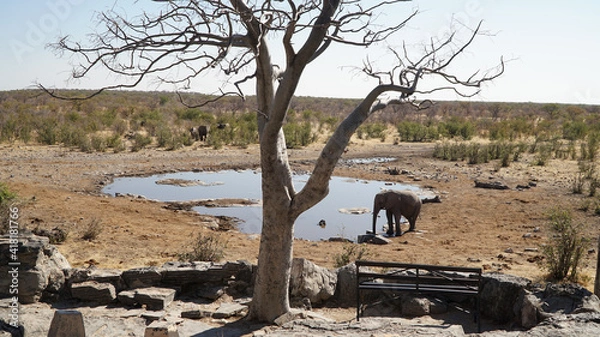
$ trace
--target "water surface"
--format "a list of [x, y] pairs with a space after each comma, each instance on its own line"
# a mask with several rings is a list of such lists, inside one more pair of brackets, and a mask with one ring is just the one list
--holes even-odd
[[[334, 176], [330, 181], [329, 195], [318, 204], [303, 214], [297, 219], [295, 227], [295, 237], [310, 240], [320, 240], [338, 236], [356, 240], [357, 236], [371, 229], [373, 196], [383, 189], [413, 190], [419, 194], [428, 193], [417, 186], [379, 181], [365, 180]], [[186, 172], [163, 174], [146, 177], [136, 177], [118, 178], [111, 184], [104, 188], [103, 192], [114, 196], [116, 193], [141, 195], [149, 199], [164, 201], [185, 201], [203, 199], [243, 198], [261, 201], [261, 174], [251, 170], [236, 171], [226, 170], [215, 172]], [[232, 216], [241, 219], [239, 230], [245, 233], [260, 233], [262, 221], [262, 208], [258, 206], [242, 206], [238, 207], [194, 207], [196, 211], [203, 214]], [[201, 180], [201, 185], [184, 187], [158, 184], [156, 182], [165, 179]], [[308, 180], [309, 175], [294, 175], [293, 179], [296, 190], [300, 190]], [[364, 214], [342, 214], [339, 209], [356, 209], [365, 208], [369, 211]], [[385, 223], [385, 216], [382, 210], [378, 223], [378, 232]], [[326, 227], [319, 226], [320, 220], [325, 220]]]

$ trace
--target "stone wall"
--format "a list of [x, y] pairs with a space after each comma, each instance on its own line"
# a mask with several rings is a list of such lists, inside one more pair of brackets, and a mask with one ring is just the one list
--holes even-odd
[[[235, 297], [251, 297], [255, 265], [242, 261], [221, 263], [203, 262], [170, 262], [158, 267], [143, 267], [123, 271], [111, 269], [85, 268], [72, 268], [61, 253], [44, 236], [24, 235], [19, 238], [18, 251], [18, 300], [24, 304], [39, 301], [51, 302], [72, 299], [99, 305], [119, 302], [127, 306], [145, 305], [159, 311], [177, 296], [185, 296], [215, 300], [225, 293]], [[562, 314], [600, 313], [600, 299], [582, 286], [574, 284], [535, 284], [528, 279], [499, 273], [485, 273], [482, 280], [481, 301], [482, 315], [499, 323], [513, 323], [526, 328], [530, 328], [549, 318]], [[353, 264], [334, 270], [320, 267], [305, 259], [294, 259], [290, 284], [290, 297], [292, 305], [308, 308], [314, 305], [325, 305], [354, 306], [356, 299], [356, 269]], [[403, 294], [393, 297], [383, 292], [379, 294], [370, 294], [368, 300], [395, 299], [400, 314], [411, 316], [440, 313], [449, 307], [446, 302], [458, 303], [464, 299], [439, 296], [421, 296], [417, 294]], [[0, 237], [0, 274], [10, 275], [12, 264], [9, 237]], [[11, 297], [11, 277], [0, 277], [0, 297]], [[472, 301], [466, 297], [465, 306], [473, 306]]]

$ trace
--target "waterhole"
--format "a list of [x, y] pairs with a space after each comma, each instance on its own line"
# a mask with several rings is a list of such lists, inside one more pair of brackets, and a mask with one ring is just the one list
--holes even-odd
[[[249, 234], [260, 234], [262, 221], [261, 194], [261, 176], [259, 172], [248, 170], [237, 171], [226, 170], [215, 172], [186, 172], [163, 174], [146, 177], [134, 177], [118, 178], [112, 183], [104, 188], [103, 192], [114, 196], [118, 194], [131, 194], [161, 201], [186, 201], [202, 199], [247, 199], [256, 201], [256, 205], [246, 206], [216, 207], [194, 207], [193, 209], [201, 214], [220, 215], [235, 217], [241, 220], [237, 228], [242, 232]], [[357, 236], [371, 229], [373, 196], [383, 189], [413, 190], [422, 197], [431, 193], [413, 185], [393, 183], [335, 176], [330, 179], [329, 195], [318, 204], [301, 215], [297, 220], [295, 226], [295, 237], [314, 241], [338, 237], [356, 240]], [[308, 180], [309, 175], [293, 175], [295, 190], [300, 190]], [[378, 232], [386, 222], [383, 210], [378, 223]]]

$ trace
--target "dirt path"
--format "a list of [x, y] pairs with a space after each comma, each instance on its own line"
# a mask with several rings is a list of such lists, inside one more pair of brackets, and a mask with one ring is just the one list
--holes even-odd
[[[507, 168], [496, 170], [497, 163], [471, 166], [463, 162], [444, 162], [431, 158], [432, 144], [394, 144], [358, 141], [352, 144], [343, 158], [397, 157], [398, 162], [377, 164], [339, 164], [335, 174], [359, 178], [407, 182], [439, 190], [442, 203], [425, 204], [417, 224], [418, 231], [393, 239], [391, 244], [384, 246], [368, 246], [369, 258], [419, 263], [442, 264], [482, 267], [487, 271], [497, 270], [536, 279], [542, 274], [536, 262], [541, 257], [538, 248], [546, 236], [546, 215], [549, 209], [559, 206], [573, 211], [574, 221], [587, 225], [587, 233], [594, 239], [590, 248], [597, 247], [597, 217], [577, 210], [583, 202], [584, 196], [571, 194], [572, 179], [577, 171], [577, 162], [553, 160], [545, 167], [531, 165], [532, 159], [526, 157]], [[177, 151], [144, 150], [136, 153], [79, 153], [60, 147], [4, 145], [0, 149], [0, 179], [16, 191], [23, 201], [20, 211], [21, 226], [29, 229], [62, 227], [70, 231], [67, 241], [58, 247], [74, 267], [95, 263], [98, 267], [124, 269], [148, 265], [160, 265], [184, 251], [194, 233], [203, 232], [220, 220], [192, 212], [167, 210], [159, 203], [141, 199], [107, 197], [99, 192], [113, 177], [190, 170], [216, 170], [230, 168], [257, 168], [259, 159], [257, 147], [216, 150], [199, 146]], [[335, 256], [343, 252], [344, 243], [336, 242], [312, 242], [297, 239], [294, 248], [295, 257], [305, 257], [322, 266], [333, 267]], [[258, 236], [229, 231], [221, 233], [227, 240], [225, 260], [245, 259], [255, 263], [258, 252]], [[309, 172], [319, 153], [319, 145], [289, 152], [293, 170]], [[84, 229], [95, 219], [101, 222], [103, 230], [96, 241], [81, 240]], [[507, 190], [494, 190], [474, 188], [474, 179], [489, 181], [501, 180], [511, 188]], [[596, 253], [591, 251], [584, 260], [588, 288], [592, 287]], [[385, 172], [388, 165], [409, 173], [393, 176]], [[537, 186], [517, 191], [516, 185], [526, 185], [532, 181]]]

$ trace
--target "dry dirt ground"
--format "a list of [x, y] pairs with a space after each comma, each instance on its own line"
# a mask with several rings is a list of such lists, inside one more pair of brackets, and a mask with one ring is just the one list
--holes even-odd
[[[399, 158], [395, 163], [339, 165], [334, 174], [358, 178], [408, 182], [434, 188], [443, 202], [424, 204], [416, 231], [393, 239], [391, 244], [382, 246], [368, 245], [368, 258], [414, 263], [483, 267], [487, 271], [497, 270], [538, 280], [543, 273], [536, 262], [542, 255], [536, 250], [546, 237], [547, 211], [557, 206], [572, 210], [575, 223], [584, 223], [591, 239], [590, 248], [597, 248], [597, 216], [577, 210], [586, 196], [571, 193], [572, 180], [578, 170], [576, 161], [552, 160], [545, 166], [535, 166], [527, 156], [508, 167], [497, 170], [498, 162], [472, 166], [462, 162], [445, 162], [431, 158], [432, 144], [395, 144], [357, 140], [350, 145], [344, 159], [388, 156]], [[127, 269], [140, 266], [157, 265], [177, 258], [177, 254], [186, 251], [195, 233], [209, 231], [207, 226], [215, 222], [212, 217], [185, 211], [166, 210], [161, 203], [131, 198], [114, 198], [101, 194], [101, 188], [115, 177], [192, 170], [217, 170], [229, 168], [257, 168], [259, 162], [258, 147], [214, 149], [198, 144], [175, 152], [150, 149], [132, 153], [83, 153], [57, 146], [0, 145], [0, 179], [18, 193], [21, 203], [19, 211], [21, 230], [60, 227], [69, 231], [68, 240], [57, 247], [75, 268], [95, 263], [100, 268]], [[297, 240], [294, 245], [294, 257], [305, 257], [322, 266], [333, 267], [335, 257], [343, 252], [345, 243]], [[246, 235], [233, 230], [221, 233], [227, 240], [225, 260], [244, 259], [256, 263], [259, 241], [256, 235]], [[299, 171], [310, 170], [319, 153], [321, 144], [299, 150], [290, 150], [290, 161], [293, 169]], [[587, 288], [593, 288], [596, 253], [592, 251], [585, 256], [584, 272]], [[81, 240], [84, 230], [93, 219], [100, 220], [103, 230], [95, 241]], [[474, 179], [489, 181], [501, 180], [511, 188], [507, 190], [474, 188]], [[386, 167], [394, 167], [412, 174], [390, 175], [386, 173]], [[537, 186], [519, 191], [514, 187], [534, 182]], [[371, 227], [365, 223], [365, 231]]]

